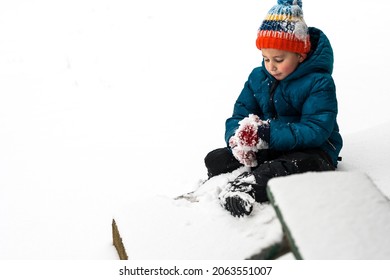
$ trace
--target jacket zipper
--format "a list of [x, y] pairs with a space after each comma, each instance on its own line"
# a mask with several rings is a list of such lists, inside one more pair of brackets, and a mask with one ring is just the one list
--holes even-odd
[[277, 119], [277, 114], [274, 102], [274, 95], [277, 87], [280, 81], [276, 80], [272, 83], [270, 90], [270, 95], [269, 100], [271, 109], [272, 119]]

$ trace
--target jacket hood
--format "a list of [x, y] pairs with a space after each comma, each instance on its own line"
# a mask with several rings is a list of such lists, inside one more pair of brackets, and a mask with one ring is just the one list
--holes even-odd
[[307, 59], [303, 62], [297, 70], [299, 70], [305, 73], [310, 73], [314, 71], [317, 72], [324, 72], [332, 75], [333, 69], [333, 65], [334, 61], [333, 50], [329, 41], [326, 35], [320, 30], [316, 28], [310, 27], [309, 31], [311, 39], [312, 48], [308, 55]]

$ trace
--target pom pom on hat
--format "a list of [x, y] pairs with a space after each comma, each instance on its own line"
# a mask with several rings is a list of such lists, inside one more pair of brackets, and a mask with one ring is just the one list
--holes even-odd
[[310, 50], [310, 39], [307, 26], [303, 17], [302, 4], [302, 0], [277, 0], [277, 4], [271, 8], [259, 29], [256, 42], [257, 49], [270, 48], [300, 53], [308, 53]]
[[279, 5], [297, 5], [302, 8], [302, 0], [278, 0], [277, 3]]

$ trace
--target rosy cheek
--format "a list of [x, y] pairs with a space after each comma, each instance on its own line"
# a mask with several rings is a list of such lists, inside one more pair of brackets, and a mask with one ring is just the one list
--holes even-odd
[[291, 74], [289, 73], [293, 72], [294, 68], [292, 67], [284, 67], [283, 70], [284, 74], [285, 73]]

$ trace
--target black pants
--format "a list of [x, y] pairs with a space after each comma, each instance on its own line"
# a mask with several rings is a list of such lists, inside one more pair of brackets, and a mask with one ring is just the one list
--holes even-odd
[[[281, 152], [270, 150], [260, 150], [257, 155], [258, 166], [252, 168], [252, 173], [255, 177], [256, 183], [253, 187], [255, 191], [255, 201], [262, 202], [268, 201], [266, 190], [267, 183], [271, 178], [312, 171], [327, 171], [335, 169], [330, 160], [329, 156], [323, 151], [319, 149], [308, 149], [308, 150]], [[244, 166], [238, 162], [228, 148], [221, 148], [211, 151], [205, 158], [205, 164], [208, 171], [209, 178], [223, 173], [228, 173], [233, 171], [238, 168]]]

